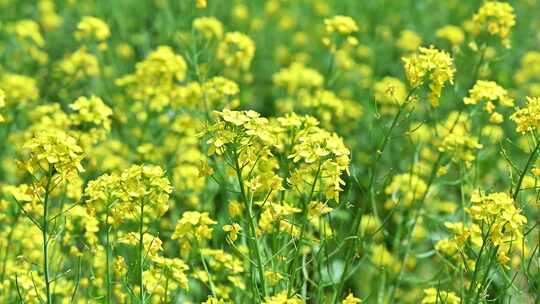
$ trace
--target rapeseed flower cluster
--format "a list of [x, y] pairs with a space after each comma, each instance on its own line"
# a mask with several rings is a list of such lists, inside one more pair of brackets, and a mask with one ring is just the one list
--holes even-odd
[[29, 154], [28, 160], [22, 162], [21, 165], [31, 174], [35, 176], [41, 175], [57, 175], [63, 180], [69, 180], [80, 173], [84, 171], [81, 162], [84, 156], [82, 148], [78, 145], [76, 140], [64, 132], [59, 130], [41, 131], [33, 137], [29, 142], [25, 144], [24, 148], [28, 150]]
[[374, 92], [374, 99], [379, 102], [381, 107], [380, 111], [384, 114], [391, 114], [395, 112], [396, 106], [402, 105], [406, 100], [407, 94], [407, 90], [406, 86], [400, 79], [392, 77], [385, 77], [374, 84], [373, 88]]
[[356, 21], [352, 18], [348, 16], [342, 16], [338, 15], [324, 20], [325, 32], [326, 35], [323, 39], [323, 43], [333, 52], [335, 52], [346, 45], [356, 46], [359, 43], [357, 38], [353, 34], [359, 31]]
[[452, 59], [448, 53], [436, 49], [432, 47], [428, 48], [424, 48], [420, 47], [417, 53], [409, 57], [403, 57], [405, 72], [410, 84], [413, 87], [417, 87], [424, 84], [428, 84], [429, 90], [428, 99], [434, 107], [438, 106], [442, 90], [446, 82], [453, 83], [454, 71]]
[[224, 35], [223, 40], [219, 43], [216, 56], [226, 67], [234, 69], [244, 70], [244, 71], [249, 69], [252, 60], [255, 54], [255, 46], [252, 40], [245, 34], [238, 32], [229, 32]]
[[458, 46], [464, 42], [465, 40], [465, 36], [464, 32], [460, 27], [453, 25], [447, 25], [438, 29], [435, 34], [439, 38], [444, 39], [451, 43], [452, 46]]
[[214, 39], [218, 40], [222, 38], [223, 34], [223, 26], [221, 22], [217, 19], [213, 17], [202, 17], [194, 19], [193, 24], [193, 29], [201, 33], [204, 38], [209, 40]]
[[512, 98], [508, 96], [508, 92], [493, 81], [478, 81], [469, 92], [469, 96], [464, 98], [464, 103], [468, 105], [475, 105], [485, 100], [484, 111], [491, 115], [489, 119], [491, 123], [498, 124], [502, 123], [504, 119], [502, 114], [496, 111], [495, 112], [496, 106], [495, 101], [503, 107], [512, 107], [514, 103]]
[[523, 238], [523, 227], [527, 220], [521, 213], [521, 210], [516, 207], [512, 198], [507, 193], [493, 193], [486, 195], [480, 193], [476, 193], [470, 198], [473, 205], [465, 210], [470, 215], [472, 219], [481, 223], [483, 227], [487, 226], [488, 238], [483, 241], [488, 241], [498, 248], [497, 257], [501, 264], [506, 264], [510, 259], [507, 255], [511, 248], [520, 246]]
[[510, 119], [514, 121], [517, 127], [516, 130], [521, 133], [536, 132], [539, 125], [539, 119], [538, 119], [540, 111], [540, 99], [537, 97], [526, 97], [526, 103], [525, 107], [519, 108], [510, 116]]
[[511, 30], [516, 25], [516, 19], [513, 7], [509, 4], [505, 2], [495, 1], [486, 1], [479, 9], [472, 19], [476, 34], [485, 32], [492, 36], [497, 36], [501, 39], [502, 43], [506, 48], [510, 47], [510, 42], [508, 38]]

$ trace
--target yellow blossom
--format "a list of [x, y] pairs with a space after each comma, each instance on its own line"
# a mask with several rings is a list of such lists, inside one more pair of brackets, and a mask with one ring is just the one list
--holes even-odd
[[8, 106], [14, 104], [20, 104], [24, 105], [30, 102], [36, 101], [39, 97], [39, 90], [37, 86], [36, 80], [28, 76], [16, 74], [11, 74], [5, 73], [0, 79], [0, 88], [4, 90], [5, 96], [5, 101]]
[[422, 43], [422, 39], [420, 35], [419, 36], [416, 32], [409, 30], [405, 30], [401, 31], [400, 36], [396, 43], [396, 47], [397, 47], [402, 50], [408, 52], [412, 52], [416, 50], [420, 47]]
[[324, 81], [323, 76], [316, 70], [311, 68], [305, 67], [302, 63], [294, 62], [290, 67], [281, 69], [278, 73], [274, 74], [272, 78], [275, 85], [282, 88], [286, 89], [289, 94], [295, 93], [302, 89], [312, 89], [321, 87]]
[[362, 303], [362, 300], [356, 297], [351, 293], [349, 293], [345, 299], [344, 298], [341, 304], [357, 304]]
[[406, 75], [412, 87], [417, 87], [425, 83], [429, 85], [430, 92], [428, 97], [434, 107], [438, 105], [442, 89], [446, 82], [453, 83], [454, 74], [453, 61], [449, 54], [443, 51], [440, 51], [432, 47], [428, 48], [419, 47], [419, 52], [411, 56], [403, 58]]
[[492, 81], [485, 81], [479, 80], [469, 91], [469, 96], [464, 98], [464, 104], [477, 104], [481, 101], [486, 101], [486, 111], [490, 113], [492, 112], [494, 106], [491, 102], [497, 101], [503, 106], [507, 107], [511, 107], [514, 103], [512, 98], [508, 96], [508, 92], [503, 88], [496, 83]]
[[75, 80], [80, 80], [89, 77], [94, 76], [98, 76], [100, 72], [99, 64], [96, 56], [90, 53], [84, 48], [80, 48], [74, 52], [66, 55], [63, 59], [58, 62], [58, 67], [61, 72]]
[[347, 16], [338, 15], [324, 20], [325, 30], [325, 35], [323, 38], [323, 44], [331, 49], [329, 51], [335, 52], [343, 46], [344, 44], [354, 46], [358, 45], [358, 39], [352, 35], [358, 31], [358, 26], [356, 22], [351, 17]]
[[518, 108], [509, 118], [516, 123], [517, 127], [517, 132], [524, 133], [533, 131], [537, 130], [539, 125], [540, 119], [540, 97], [526, 97], [526, 103], [525, 107]]
[[204, 38], [209, 39], [221, 39], [223, 35], [223, 26], [221, 22], [217, 19], [213, 17], [200, 17], [193, 20], [193, 28], [200, 33]]
[[509, 3], [497, 1], [486, 1], [472, 18], [476, 33], [486, 32], [490, 35], [500, 37], [504, 46], [506, 47], [510, 47], [510, 43], [508, 37], [512, 28], [516, 23], [516, 19], [513, 8]]
[[207, 6], [207, 0], [194, 0], [195, 2], [195, 4], [196, 8], [201, 9], [206, 8]]
[[351, 17], [338, 15], [328, 19], [325, 19], [324, 23], [325, 25], [325, 29], [327, 33], [337, 33], [347, 35], [358, 31], [358, 26], [355, 21]]
[[375, 100], [379, 102], [383, 105], [389, 106], [402, 104], [405, 100], [407, 94], [407, 90], [405, 85], [402, 81], [397, 78], [391, 77], [384, 77], [383, 79], [375, 83], [373, 88], [374, 90], [374, 96]]
[[230, 225], [224, 225], [223, 227], [223, 231], [228, 232], [228, 236], [230, 240], [234, 242], [237, 238], [238, 236], [238, 232], [242, 230], [242, 229], [240, 225], [236, 223], [234, 223]]
[[77, 29], [75, 33], [75, 37], [79, 40], [86, 39], [94, 39], [99, 42], [103, 41], [110, 37], [111, 34], [108, 25], [102, 20], [98, 18], [91, 16], [84, 16], [81, 20], [77, 25]]
[[429, 288], [424, 290], [424, 296], [422, 300], [421, 304], [434, 304], [438, 303], [445, 304], [458, 304], [462, 303], [461, 299], [453, 292], [449, 292], [433, 288]]
[[28, 161], [25, 164], [27, 169], [30, 173], [34, 174], [41, 170], [46, 172], [44, 174], [51, 170], [51, 174], [59, 174], [63, 179], [68, 180], [72, 178], [84, 170], [80, 162], [83, 158], [83, 151], [78, 145], [75, 139], [64, 132], [59, 130], [50, 130], [46, 131], [42, 131], [35, 135], [24, 147], [29, 150], [30, 154]]
[[440, 28], [436, 31], [436, 35], [438, 38], [445, 39], [450, 42], [454, 47], [463, 43], [465, 39], [465, 35], [463, 31], [460, 27], [452, 25], [448, 25]]
[[223, 62], [225, 66], [232, 68], [237, 68], [241, 70], [248, 70], [251, 64], [251, 62], [255, 54], [255, 44], [251, 38], [244, 34], [239, 32], [228, 32], [221, 41], [218, 46], [217, 53], [217, 58]]

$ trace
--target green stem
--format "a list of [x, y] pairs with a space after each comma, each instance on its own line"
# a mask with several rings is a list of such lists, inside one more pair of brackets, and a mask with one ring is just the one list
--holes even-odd
[[[401, 260], [399, 272], [393, 285], [389, 293], [390, 294], [389, 301], [391, 302], [394, 300], [395, 292], [399, 286], [405, 270], [405, 265], [410, 253], [412, 243], [411, 239], [419, 218], [421, 209], [432, 185], [434, 181], [441, 162], [443, 156], [443, 152], [439, 152], [438, 156], [433, 166], [428, 180], [426, 189], [421, 198], [418, 204], [418, 207], [415, 211], [414, 217], [410, 229], [407, 230], [406, 238], [405, 240], [406, 246], [403, 259]], [[456, 119], [456, 124], [460, 116], [458, 115], [458, 119]]]
[[199, 246], [199, 251], [201, 260], [206, 273], [208, 277], [210, 289], [212, 294], [212, 296], [216, 296], [215, 286], [212, 279], [211, 274], [206, 263], [204, 256], [200, 247]]
[[143, 276], [144, 271], [143, 270], [143, 259], [144, 245], [143, 238], [144, 234], [143, 230], [144, 210], [144, 202], [141, 202], [140, 208], [139, 239], [139, 255], [138, 259], [139, 281], [139, 287], [140, 285], [139, 297], [140, 303], [143, 304], [145, 303], [144, 293]]
[[47, 304], [52, 304], [53, 302], [51, 291], [51, 283], [50, 279], [49, 266], [49, 260], [48, 256], [49, 250], [49, 221], [48, 216], [49, 206], [49, 197], [50, 185], [52, 178], [52, 169], [50, 165], [48, 174], [47, 183], [45, 189], [45, 195], [43, 203], [43, 212], [42, 227], [43, 253], [44, 257], [43, 264], [44, 277], [45, 283]]
[[485, 288], [483, 287], [486, 286], [487, 280], [488, 279], [490, 270], [493, 265], [493, 261], [496, 259], [496, 255], [498, 251], [499, 247], [500, 246], [496, 246], [493, 250], [493, 252], [491, 256], [490, 257], [489, 263], [486, 269], [481, 283], [479, 287], [476, 291], [475, 296], [472, 302], [473, 303], [478, 303], [479, 298], [481, 290]]
[[170, 274], [167, 274], [165, 286], [164, 297], [164, 302], [162, 303], [169, 303], [168, 300], [168, 296], [169, 278]]
[[254, 221], [254, 217], [252, 209], [252, 204], [248, 200], [245, 192], [241, 169], [238, 160], [238, 153], [236, 147], [234, 150], [234, 164], [237, 177], [240, 189], [241, 198], [248, 212], [248, 220], [249, 232], [248, 241], [249, 239], [251, 244], [250, 249], [250, 256], [254, 250], [258, 270], [260, 282], [262, 287], [262, 293], [263, 299], [267, 294], [266, 289], [266, 285], [264, 275], [264, 270], [260, 250], [256, 235], [256, 226]]
[[[408, 258], [410, 252], [411, 246], [411, 238], [418, 221], [420, 215], [420, 211], [423, 206], [424, 202], [431, 187], [433, 183], [443, 155], [443, 152], [439, 152], [437, 159], [433, 167], [428, 181], [426, 190], [423, 195], [418, 205], [411, 228], [408, 231], [406, 239], [406, 247], [404, 257], [401, 262], [401, 266], [395, 283], [392, 287], [389, 300], [390, 302], [394, 300], [395, 292], [401, 281], [404, 271], [405, 263]], [[466, 95], [470, 89], [474, 86], [478, 78], [479, 70], [484, 61], [485, 55], [486, 47], [484, 46], [481, 51], [480, 57], [478, 61], [475, 65], [473, 70], [473, 74], [472, 81], [469, 87], [465, 92]], [[463, 111], [463, 107], [458, 111], [458, 115], [451, 128], [449, 133], [452, 132], [459, 121]]]
[[536, 145], [534, 149], [530, 155], [524, 168], [519, 177], [518, 182], [514, 191], [513, 196], [514, 201], [516, 200], [519, 193], [521, 189], [521, 185], [530, 165], [535, 161], [537, 152], [539, 150], [540, 146], [540, 141], [537, 141]]
[[[481, 266], [481, 259], [485, 249], [487, 242], [483, 241], [477, 257], [475, 261], [475, 268], [473, 273], [472, 278], [467, 295], [470, 295], [473, 291], [476, 285], [478, 273]], [[490, 225], [485, 235], [486, 236], [482, 235], [482, 240], [486, 240], [489, 234], [491, 229], [491, 225]]]
[[291, 272], [291, 276], [292, 278], [289, 285], [288, 292], [289, 297], [293, 290], [296, 278], [297, 271], [296, 270], [298, 258], [300, 254], [302, 247], [302, 243], [304, 238], [305, 230], [308, 220], [308, 210], [309, 204], [312, 200], [316, 185], [318, 179], [321, 171], [322, 163], [320, 162], [318, 166], [312, 186], [310, 192], [309, 196], [307, 200], [304, 205], [303, 212], [303, 219], [299, 237], [297, 250], [296, 250], [289, 272]]
[[106, 219], [106, 242], [105, 246], [106, 254], [106, 285], [107, 299], [107, 303], [109, 304], [112, 302], [111, 295], [112, 294], [111, 289], [111, 284], [110, 279], [111, 275], [110, 262], [110, 228], [108, 223], [109, 219], [109, 207], [107, 204]]
[[[396, 114], [393, 119], [390, 127], [376, 151], [376, 155], [373, 165], [368, 187], [369, 197], [375, 217], [379, 219], [375, 199], [374, 186], [378, 162], [379, 162], [388, 143], [391, 135], [397, 124], [405, 106], [409, 99], [418, 87], [413, 87], [409, 92], [402, 104], [400, 105]], [[353, 242], [352, 249], [348, 250], [345, 261], [343, 272], [334, 295], [333, 303], [337, 303], [343, 289], [350, 265], [354, 256], [354, 252], [359, 238], [354, 237], [352, 240]], [[356, 236], [358, 234], [361, 217], [359, 213], [354, 219], [352, 228], [353, 232], [352, 236]]]

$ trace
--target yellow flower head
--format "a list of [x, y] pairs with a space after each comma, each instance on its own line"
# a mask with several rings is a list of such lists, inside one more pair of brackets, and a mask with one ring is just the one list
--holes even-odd
[[454, 46], [460, 45], [465, 39], [465, 35], [463, 31], [460, 27], [452, 25], [448, 25], [441, 28], [436, 31], [436, 36], [439, 38], [444, 39], [448, 41]]
[[38, 9], [40, 14], [40, 22], [43, 27], [45, 31], [52, 31], [58, 29], [62, 25], [63, 21], [62, 17], [57, 14], [54, 0], [40, 0], [38, 5]]
[[525, 53], [521, 59], [520, 67], [515, 74], [514, 78], [517, 85], [522, 89], [530, 96], [540, 96], [540, 51], [530, 51]]
[[124, 202], [137, 205], [144, 204], [153, 212], [158, 216], [162, 215], [169, 209], [169, 195], [173, 191], [169, 181], [165, 175], [165, 171], [160, 166], [144, 165], [133, 165], [121, 173], [120, 178], [120, 191], [124, 194], [120, 197]]
[[182, 288], [188, 290], [188, 278], [185, 272], [190, 268], [182, 259], [178, 258], [168, 258], [160, 256], [153, 256], [152, 260], [161, 270], [158, 279], [158, 286], [161, 280], [160, 280], [163, 273], [175, 282]]
[[323, 38], [323, 42], [325, 46], [329, 47], [332, 52], [337, 51], [344, 42], [349, 45], [354, 46], [358, 45], [358, 41], [356, 37], [352, 34], [358, 32], [358, 26], [354, 19], [350, 18], [352, 17], [338, 15], [324, 20], [325, 30], [325, 35]]
[[243, 70], [247, 70], [250, 68], [251, 62], [255, 54], [255, 44], [251, 38], [244, 34], [239, 32], [228, 32], [218, 46], [217, 51], [217, 58], [226, 66], [232, 68], [237, 68]]
[[67, 76], [75, 80], [81, 80], [87, 77], [98, 76], [100, 72], [100, 69], [97, 57], [93, 54], [89, 53], [84, 47], [82, 47], [72, 53], [67, 54], [58, 64], [59, 70]]
[[180, 240], [191, 239], [195, 240], [212, 239], [213, 228], [209, 227], [217, 223], [217, 222], [211, 219], [208, 212], [187, 211], [183, 213], [181, 218], [178, 222], [176, 226], [175, 230], [171, 238]]
[[119, 176], [115, 174], [105, 174], [98, 177], [97, 179], [89, 181], [84, 191], [86, 199], [86, 207], [89, 214], [94, 214], [105, 211], [112, 205], [121, 193], [118, 186], [120, 182]]
[[284, 291], [277, 293], [273, 296], [269, 296], [265, 297], [263, 304], [304, 304], [305, 302], [300, 298], [296, 295], [293, 295], [289, 296], [287, 290], [284, 290]]
[[383, 79], [375, 83], [373, 88], [374, 90], [374, 99], [382, 104], [390, 106], [393, 105], [399, 105], [406, 101], [405, 100], [407, 93], [407, 89], [405, 85], [402, 81], [397, 78], [391, 77], [384, 77]]
[[434, 304], [438, 303], [443, 304], [458, 304], [462, 303], [461, 299], [453, 292], [450, 292], [442, 290], [438, 290], [434, 288], [429, 288], [424, 290], [424, 297], [422, 300], [421, 304]]
[[473, 21], [476, 33], [486, 32], [490, 35], [500, 37], [504, 46], [509, 47], [510, 43], [508, 37], [512, 28], [516, 23], [516, 18], [513, 7], [508, 2], [492, 1], [486, 1], [483, 5], [473, 17]]
[[400, 269], [401, 265], [399, 260], [388, 250], [384, 244], [374, 244], [371, 248], [371, 259], [372, 263], [376, 266], [390, 271], [390, 272], [397, 273]]
[[238, 106], [240, 102], [238, 98], [240, 91], [239, 87], [237, 83], [229, 79], [219, 76], [217, 76], [210, 79], [202, 85], [202, 88], [201, 88], [205, 95], [205, 102], [207, 102], [207, 106], [212, 106], [212, 108], [219, 109], [226, 107], [229, 108], [234, 108]]
[[24, 164], [30, 173], [34, 174], [41, 170], [45, 174], [52, 168], [52, 174], [57, 174], [62, 178], [66, 180], [71, 179], [79, 173], [85, 171], [80, 163], [83, 158], [83, 151], [74, 138], [59, 130], [48, 130], [37, 133], [29, 142], [24, 145], [25, 149], [29, 150], [30, 154], [28, 161]]
[[106, 105], [100, 98], [95, 96], [87, 97], [81, 96], [74, 102], [69, 107], [77, 113], [72, 116], [72, 120], [74, 124], [79, 125], [86, 123], [90, 123], [99, 126], [103, 127], [106, 131], [110, 130], [111, 121], [109, 117], [113, 114], [111, 108]]
[[302, 89], [311, 89], [318, 88], [322, 86], [324, 81], [324, 77], [316, 70], [311, 68], [305, 67], [302, 63], [294, 62], [288, 68], [284, 68], [275, 74], [274, 74], [272, 78], [275, 85], [282, 88], [285, 88], [289, 94], [295, 93]]
[[517, 109], [509, 118], [516, 123], [517, 127], [517, 132], [524, 133], [533, 131], [537, 130], [540, 124], [540, 97], [526, 97], [526, 105], [523, 107]]
[[[420, 177], [414, 174], [406, 173], [403, 174], [395, 175], [392, 180], [392, 181], [385, 189], [385, 193], [391, 197], [391, 201], [395, 204], [402, 204], [407, 207], [412, 205], [416, 201], [421, 200], [425, 194], [427, 190], [427, 185], [425, 181]], [[391, 205], [386, 207], [392, 207]]]
[[409, 30], [405, 30], [401, 31], [400, 36], [397, 42], [396, 43], [396, 47], [404, 51], [410, 52], [414, 51], [419, 48], [422, 43], [422, 38], [420, 35], [413, 31]]
[[338, 15], [328, 19], [324, 19], [325, 31], [330, 34], [335, 33], [344, 35], [348, 35], [358, 31], [358, 26], [356, 22], [351, 17]]
[[482, 149], [483, 145], [479, 141], [477, 137], [471, 135], [470, 128], [470, 121], [468, 117], [464, 115], [460, 115], [456, 112], [452, 112], [444, 122], [440, 123], [437, 127], [441, 141], [438, 145], [438, 150], [449, 154], [454, 162], [464, 162], [466, 167], [469, 167], [476, 158], [477, 150]]
[[178, 83], [184, 81], [187, 75], [187, 66], [186, 62], [182, 56], [175, 53], [171, 47], [167, 46], [160, 46], [152, 52], [141, 62], [137, 63], [133, 74], [129, 74], [117, 80], [116, 85], [126, 87], [130, 96], [137, 101], [150, 102], [150, 109], [160, 111], [166, 106], [170, 104], [173, 97], [178, 90], [177, 87]]
[[232, 224], [223, 226], [223, 231], [228, 232], [228, 236], [231, 241], [234, 242], [238, 237], [238, 232], [242, 230], [241, 226], [239, 224], [235, 223]]
[[487, 113], [491, 114], [490, 121], [493, 123], [499, 124], [502, 123], [503, 119], [502, 115], [499, 113], [494, 111], [496, 107], [495, 101], [499, 104], [504, 107], [510, 107], [514, 105], [513, 99], [509, 96], [507, 91], [496, 83], [492, 81], [485, 81], [479, 80], [473, 87], [469, 92], [469, 96], [464, 98], [464, 103], [468, 105], [477, 104], [480, 102], [485, 102], [484, 109]]
[[21, 104], [23, 105], [35, 101], [39, 98], [39, 90], [37, 86], [36, 80], [30, 77], [23, 75], [14, 74], [10, 74], [6, 73], [0, 80], [0, 88], [4, 90], [5, 95], [5, 100], [8, 105], [16, 105]]
[[[144, 251], [150, 259], [159, 258], [158, 253], [163, 250], [162, 246], [162, 242], [159, 238], [148, 233], [145, 233], [143, 237], [143, 243]], [[125, 235], [119, 239], [119, 242], [135, 246], [139, 245], [139, 234], [134, 232], [130, 232]]]
[[33, 20], [29, 20], [25, 19], [26, 20], [20, 20], [13, 24], [8, 26], [8, 31], [14, 34], [18, 39], [22, 41], [31, 42], [39, 47], [43, 47], [45, 44], [45, 40], [41, 34], [39, 24]]
[[[482, 101], [486, 101], [489, 103], [494, 101], [498, 101], [502, 106], [509, 107], [514, 106], [513, 99], [508, 96], [508, 92], [503, 88], [496, 83], [492, 81], [485, 81], [479, 80], [473, 87], [469, 92], [469, 96], [464, 98], [464, 104], [476, 104]], [[491, 112], [492, 110], [491, 106], [487, 106], [485, 111]]]
[[489, 232], [487, 239], [492, 245], [501, 247], [498, 251], [498, 260], [503, 265], [508, 263], [509, 259], [506, 255], [512, 247], [518, 247], [521, 243], [523, 239], [523, 230], [528, 219], [523, 215], [521, 209], [517, 208], [513, 198], [508, 194], [504, 192], [492, 193], [487, 195], [481, 192], [475, 192], [471, 197], [472, 206], [465, 209], [472, 219], [483, 224], [479, 226], [485, 227], [485, 230]]
[[76, 39], [80, 40], [87, 39], [94, 39], [99, 42], [103, 42], [105, 40], [110, 37], [111, 34], [108, 25], [102, 20], [98, 18], [90, 16], [84, 16], [78, 24], [75, 34]]
[[349, 293], [347, 297], [344, 299], [343, 300], [341, 304], [357, 304], [362, 303], [362, 300], [359, 298], [353, 297], [355, 296], [351, 293]]
[[194, 0], [195, 2], [195, 4], [196, 8], [201, 9], [203, 9], [207, 7], [207, 0]]
[[205, 38], [209, 40], [212, 39], [221, 39], [223, 35], [223, 25], [219, 20], [214, 17], [200, 17], [193, 20], [193, 28], [198, 32]]
[[453, 67], [453, 61], [449, 54], [444, 51], [437, 50], [433, 47], [427, 48], [420, 47], [419, 52], [411, 56], [403, 58], [406, 75], [412, 87], [417, 87], [425, 83], [429, 85], [430, 92], [428, 97], [433, 106], [438, 106], [442, 89], [446, 82], [453, 83], [453, 79], [455, 71]]

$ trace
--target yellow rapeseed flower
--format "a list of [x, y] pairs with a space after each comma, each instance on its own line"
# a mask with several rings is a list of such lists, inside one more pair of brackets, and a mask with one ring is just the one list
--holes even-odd
[[5, 73], [0, 79], [0, 88], [4, 90], [5, 96], [5, 100], [7, 105], [24, 105], [31, 102], [37, 101], [39, 97], [39, 90], [37, 85], [36, 80], [28, 76], [16, 74]]
[[255, 44], [251, 38], [244, 34], [239, 32], [228, 32], [218, 45], [217, 52], [217, 57], [226, 67], [239, 69], [244, 71], [249, 69], [251, 65], [251, 62], [255, 54]]
[[362, 303], [362, 301], [361, 299], [356, 297], [351, 293], [349, 293], [345, 299], [344, 298], [341, 304], [357, 304]]
[[463, 43], [465, 39], [465, 35], [463, 31], [460, 27], [452, 25], [448, 25], [440, 28], [435, 33], [438, 38], [445, 39], [450, 42], [454, 47]]
[[429, 85], [430, 91], [428, 97], [434, 107], [438, 106], [442, 89], [447, 81], [452, 85], [455, 71], [453, 67], [453, 61], [449, 54], [444, 51], [437, 50], [433, 47], [427, 48], [420, 47], [418, 53], [403, 58], [406, 75], [412, 87], [414, 88], [426, 83]]
[[193, 28], [198, 32], [205, 38], [210, 40], [211, 39], [221, 39], [223, 35], [223, 26], [221, 22], [217, 18], [213, 17], [200, 17], [193, 20]]
[[461, 299], [453, 292], [450, 292], [442, 290], [438, 290], [434, 288], [429, 288], [424, 290], [424, 296], [422, 300], [421, 304], [434, 304], [438, 303], [443, 304], [458, 304], [462, 303]]
[[80, 172], [84, 171], [80, 161], [84, 158], [82, 149], [77, 143], [75, 139], [64, 132], [60, 130], [44, 130], [35, 135], [29, 142], [24, 145], [24, 148], [29, 150], [29, 160], [25, 162], [25, 166], [30, 173], [35, 174], [43, 170], [42, 174], [47, 174], [51, 168], [52, 170], [51, 174], [58, 174], [63, 180], [70, 180]]
[[526, 97], [526, 103], [525, 107], [518, 108], [509, 118], [516, 123], [517, 127], [517, 132], [524, 133], [530, 132], [538, 130], [540, 123], [540, 97]]
[[239, 224], [235, 223], [232, 224], [223, 226], [223, 231], [228, 232], [228, 236], [231, 241], [234, 242], [238, 237], [238, 232], [242, 230], [241, 226]]
[[81, 20], [77, 25], [77, 30], [76, 28], [75, 35], [76, 39], [80, 40], [87, 39], [94, 39], [99, 42], [102, 42], [110, 37], [111, 33], [109, 28], [107, 24], [102, 20], [98, 18], [91, 16], [84, 16]]
[[492, 1], [485, 1], [476, 14], [474, 15], [472, 19], [476, 33], [487, 32], [489, 35], [501, 37], [502, 43], [505, 47], [510, 47], [509, 35], [512, 28], [516, 23], [516, 18], [513, 7], [508, 2]]

